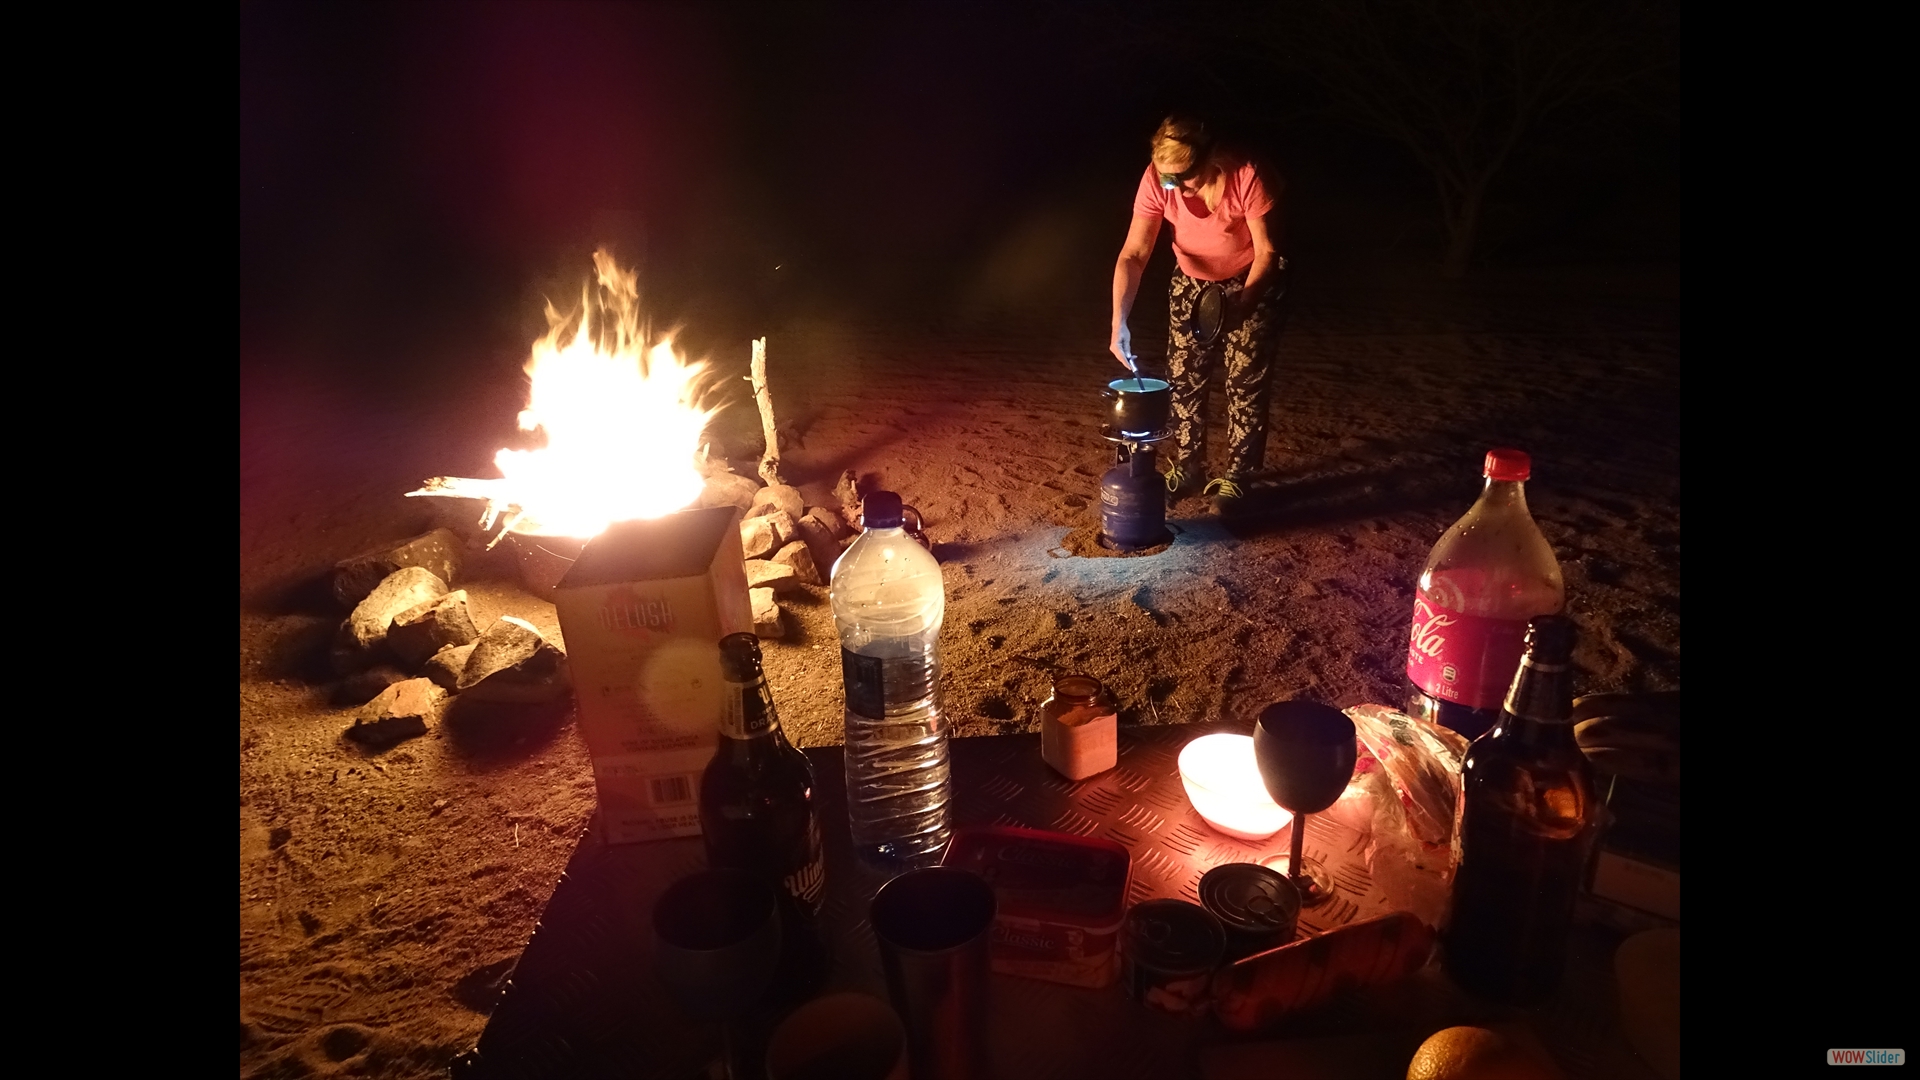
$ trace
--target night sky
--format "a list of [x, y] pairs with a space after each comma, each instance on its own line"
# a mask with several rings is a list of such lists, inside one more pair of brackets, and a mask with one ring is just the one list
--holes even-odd
[[[597, 244], [640, 271], [647, 309], [696, 349], [766, 333], [799, 312], [855, 320], [905, 315], [983, 324], [1010, 314], [1063, 312], [1104, 325], [1108, 285], [1153, 126], [1172, 108], [1199, 108], [1286, 175], [1282, 252], [1302, 264], [1367, 248], [1437, 252], [1441, 240], [1431, 181], [1400, 147], [1329, 119], [1309, 83], [1243, 51], [1251, 14], [1272, 6], [1210, 2], [1172, 12], [1158, 4], [553, 3], [289, 5], [253, 3], [241, 7], [241, 372], [294, 365], [392, 380], [404, 371], [434, 377], [463, 355], [517, 356], [543, 328], [540, 299], [577, 290]], [[1678, 261], [1678, 103], [1668, 116], [1546, 130], [1503, 178], [1501, 217], [1488, 217], [1489, 257], [1514, 261], [1546, 242], [1653, 236], [1629, 255]]]
[[[1177, 18], [1150, 4], [578, 4], [294, 5], [250, 3], [241, 8], [241, 296], [243, 356], [267, 341], [363, 362], [492, 318], [486, 333], [521, 335], [530, 290], [583, 275], [593, 246], [611, 242], [624, 262], [640, 264], [651, 301], [670, 320], [698, 309], [749, 334], [796, 304], [938, 310], [982, 289], [996, 248], [1052, 251], [998, 289], [1100, 308], [1153, 125], [1172, 107], [1200, 107], [1289, 173], [1289, 217], [1315, 224], [1314, 190], [1385, 200], [1403, 217], [1431, 217], [1431, 185], [1401, 150], [1315, 117], [1310, 87], [1235, 50], [1247, 5], [1207, 4]], [[1599, 148], [1589, 131], [1515, 169], [1511, 188], [1553, 193], [1529, 227], [1602, 216], [1629, 191], [1664, 185], [1676, 194], [1677, 117]]]
[[[1109, 203], [1116, 251], [1152, 124], [1180, 96], [1153, 79], [1119, 79], [1128, 44], [1072, 12], [975, 5], [648, 5], [443, 5], [394, 7], [246, 5], [241, 18], [241, 290], [243, 342], [299, 340], [323, 352], [379, 352], [416, 330], [519, 304], [529, 283], [585, 274], [592, 246], [609, 241], [623, 261], [640, 263], [654, 299], [670, 308], [704, 302], [751, 321], [779, 296], [828, 292], [888, 303], [944, 291], [995, 240], [1042, 206], [1066, 200]], [[1085, 267], [1096, 299], [1111, 266]]]

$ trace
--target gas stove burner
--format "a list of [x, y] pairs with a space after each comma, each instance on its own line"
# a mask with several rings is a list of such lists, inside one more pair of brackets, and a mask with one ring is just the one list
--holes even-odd
[[1166, 431], [1153, 431], [1137, 432], [1117, 430], [1111, 425], [1103, 425], [1101, 432], [1102, 438], [1110, 442], [1143, 445], [1149, 445], [1163, 440], [1169, 436]]

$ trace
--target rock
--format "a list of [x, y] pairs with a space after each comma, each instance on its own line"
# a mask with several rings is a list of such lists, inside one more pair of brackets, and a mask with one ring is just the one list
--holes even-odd
[[810, 508], [801, 520], [814, 522], [837, 543], [841, 542], [854, 535], [854, 530], [838, 512], [822, 507]]
[[800, 583], [810, 585], [822, 585], [823, 581], [817, 567], [817, 563], [808, 545], [802, 541], [794, 541], [777, 551], [771, 560], [777, 564], [791, 567], [796, 578]]
[[775, 509], [762, 515], [760, 519], [771, 523], [775, 536], [774, 551], [797, 538], [797, 523], [792, 515], [783, 510]]
[[855, 532], [860, 528], [860, 479], [854, 476], [851, 469], [847, 469], [833, 485], [833, 498], [840, 503], [839, 514], [842, 523]]
[[828, 568], [824, 576], [829, 576], [842, 550], [842, 544], [836, 537], [832, 528], [814, 515], [809, 515], [797, 523], [798, 539], [809, 549], [815, 566]]
[[740, 527], [744, 557], [750, 560], [763, 558], [782, 545], [771, 516], [747, 517], [741, 522]]
[[797, 575], [792, 566], [761, 559], [753, 559], [745, 562], [749, 589], [762, 588], [778, 589], [791, 587], [798, 584]]
[[843, 471], [834, 488], [833, 495], [840, 505], [842, 514], [857, 514], [862, 500], [862, 494], [859, 489], [858, 478], [853, 470], [849, 469]]
[[329, 651], [329, 666], [336, 675], [347, 676], [356, 674], [376, 662], [377, 656], [373, 653], [353, 645], [344, 624], [340, 628]]
[[728, 472], [717, 472], [706, 479], [698, 504], [702, 508], [730, 505], [736, 506], [745, 511], [751, 507], [760, 487], [756, 480]]
[[366, 704], [389, 687], [408, 680], [408, 674], [390, 666], [382, 665], [348, 675], [336, 688], [333, 697], [336, 704], [343, 706]]
[[760, 489], [754, 496], [747, 512], [748, 516], [762, 516], [777, 510], [784, 511], [793, 519], [798, 520], [805, 512], [804, 498], [797, 489], [789, 485], [777, 484]]
[[381, 692], [345, 732], [346, 737], [370, 746], [384, 746], [426, 733], [428, 721], [436, 716], [446, 693], [426, 678], [415, 678], [398, 683]]
[[342, 625], [336, 638], [333, 656], [336, 670], [343, 673], [368, 666], [376, 659], [375, 650], [383, 644], [393, 619], [411, 608], [437, 600], [447, 594], [448, 588], [444, 581], [425, 568], [405, 567], [391, 574], [377, 585], [370, 594], [357, 605]]
[[744, 518], [740, 525], [744, 556], [748, 559], [765, 558], [797, 538], [797, 525], [792, 516], [783, 510], [771, 509], [761, 514]]
[[409, 670], [417, 670], [444, 647], [470, 644], [480, 637], [469, 616], [467, 590], [455, 590], [440, 598], [417, 605], [394, 617], [387, 636], [388, 646]]
[[386, 629], [386, 644], [410, 671], [419, 671], [420, 665], [448, 646], [466, 646], [480, 638], [480, 630], [474, 630], [474, 622], [467, 610], [467, 589], [458, 588], [439, 599], [418, 603], [394, 616], [394, 624]]
[[459, 678], [468, 660], [475, 648], [474, 644], [445, 646], [426, 661], [421, 674], [442, 688], [451, 691], [457, 688]]
[[778, 638], [784, 636], [784, 626], [781, 616], [781, 610], [775, 600], [773, 588], [752, 588], [749, 592], [753, 615], [755, 635], [760, 638]]
[[545, 640], [531, 624], [511, 616], [503, 616], [478, 638], [455, 687], [464, 698], [491, 702], [544, 703], [559, 699], [570, 690], [570, 676], [564, 652]]
[[451, 529], [439, 528], [393, 545], [362, 553], [335, 564], [332, 585], [333, 594], [342, 607], [351, 609], [369, 596], [375, 588], [396, 571], [408, 567], [423, 568], [444, 582], [454, 582], [460, 575], [463, 543]]

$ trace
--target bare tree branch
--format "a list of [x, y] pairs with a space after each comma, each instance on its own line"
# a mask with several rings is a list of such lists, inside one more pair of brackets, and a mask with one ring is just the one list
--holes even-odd
[[1670, 45], [1677, 38], [1661, 0], [1293, 0], [1268, 7], [1248, 45], [1247, 55], [1300, 70], [1322, 88], [1333, 111], [1400, 144], [1432, 176], [1450, 243], [1442, 268], [1450, 277], [1464, 273], [1471, 258], [1486, 192], [1550, 115], [1575, 104], [1626, 91], [1662, 70], [1678, 67]]

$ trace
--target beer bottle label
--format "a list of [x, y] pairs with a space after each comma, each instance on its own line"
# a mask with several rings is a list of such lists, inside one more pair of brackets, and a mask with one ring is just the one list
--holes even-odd
[[1470, 615], [1444, 606], [1435, 598], [1425, 593], [1416, 596], [1410, 636], [1407, 670], [1410, 681], [1431, 696], [1474, 709], [1499, 708], [1513, 680], [1523, 654], [1527, 621]]
[[782, 887], [810, 913], [817, 913], [822, 904], [825, 878], [823, 845], [817, 814], [809, 813], [808, 818], [806, 862], [782, 879]]
[[752, 683], [728, 683], [719, 725], [721, 733], [735, 739], [749, 739], [765, 734], [775, 728], [776, 717], [762, 682]]

